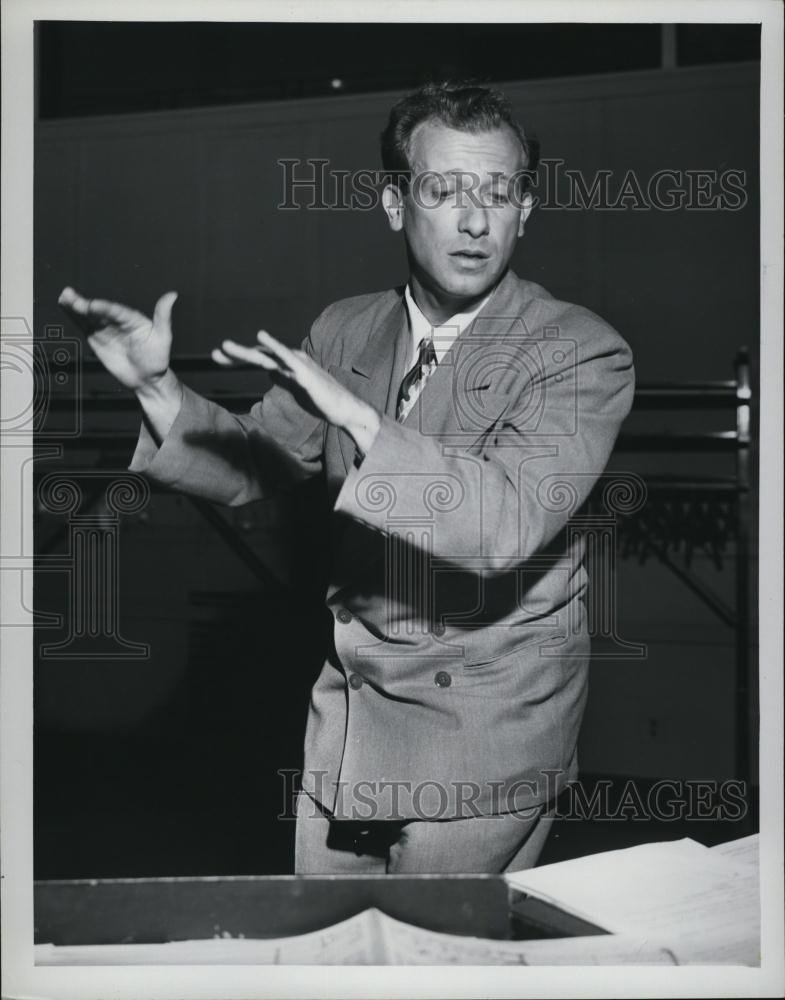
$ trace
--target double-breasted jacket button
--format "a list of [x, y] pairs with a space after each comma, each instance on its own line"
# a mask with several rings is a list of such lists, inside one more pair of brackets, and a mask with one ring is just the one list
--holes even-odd
[[446, 631], [446, 626], [442, 623], [438, 623], [433, 626], [432, 630], [432, 634], [438, 637], [440, 637], [444, 635]]
[[440, 687], [448, 687], [451, 685], [452, 681], [451, 675], [446, 671], [441, 670], [436, 673], [434, 679], [435, 684]]
[[336, 617], [338, 621], [343, 624], [347, 624], [351, 622], [353, 618], [352, 614], [347, 608], [342, 608], [338, 610]]
[[349, 677], [348, 682], [350, 687], [355, 690], [362, 688], [364, 682], [362, 677], [356, 673], [352, 673]]

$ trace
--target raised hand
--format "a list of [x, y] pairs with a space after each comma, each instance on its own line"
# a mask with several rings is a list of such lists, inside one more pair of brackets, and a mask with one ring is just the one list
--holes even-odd
[[304, 409], [347, 431], [364, 454], [372, 445], [380, 426], [380, 417], [373, 408], [353, 394], [326, 372], [305, 352], [288, 348], [263, 330], [257, 334], [258, 347], [247, 347], [230, 340], [223, 341], [220, 348], [213, 350], [212, 356], [216, 363], [226, 366], [238, 362], [250, 363], [267, 370], [274, 382], [290, 391]]
[[177, 292], [167, 292], [157, 301], [152, 320], [140, 312], [120, 304], [99, 299], [86, 299], [68, 286], [60, 294], [58, 302], [87, 335], [88, 343], [107, 370], [126, 387], [135, 391], [148, 389], [168, 373], [172, 346], [171, 313]]

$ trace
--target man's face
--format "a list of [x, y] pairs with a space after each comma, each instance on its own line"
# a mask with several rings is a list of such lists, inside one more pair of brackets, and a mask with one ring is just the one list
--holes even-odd
[[511, 195], [509, 179], [525, 166], [522, 148], [513, 131], [506, 126], [492, 131], [473, 133], [449, 128], [438, 122], [425, 121], [416, 127], [410, 140], [409, 155], [412, 177], [408, 193], [387, 210], [392, 229], [403, 229], [413, 278], [430, 300], [450, 306], [480, 298], [492, 287], [506, 269], [529, 209], [521, 207], [521, 199]]

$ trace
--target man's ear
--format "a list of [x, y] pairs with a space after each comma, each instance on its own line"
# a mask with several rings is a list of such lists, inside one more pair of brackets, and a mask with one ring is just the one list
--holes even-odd
[[519, 237], [524, 234], [525, 223], [533, 207], [533, 200], [531, 192], [527, 192], [523, 195], [520, 213], [518, 232]]
[[383, 190], [382, 195], [382, 202], [384, 210], [387, 216], [390, 227], [393, 231], [400, 231], [403, 227], [403, 218], [404, 212], [403, 195], [399, 187], [394, 184], [387, 184]]

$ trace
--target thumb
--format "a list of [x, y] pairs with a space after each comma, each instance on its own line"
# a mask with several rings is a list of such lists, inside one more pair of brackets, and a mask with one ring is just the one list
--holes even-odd
[[171, 330], [171, 315], [173, 306], [178, 297], [178, 293], [174, 291], [166, 293], [158, 299], [154, 310], [153, 321], [154, 326], [159, 327], [165, 327]]

